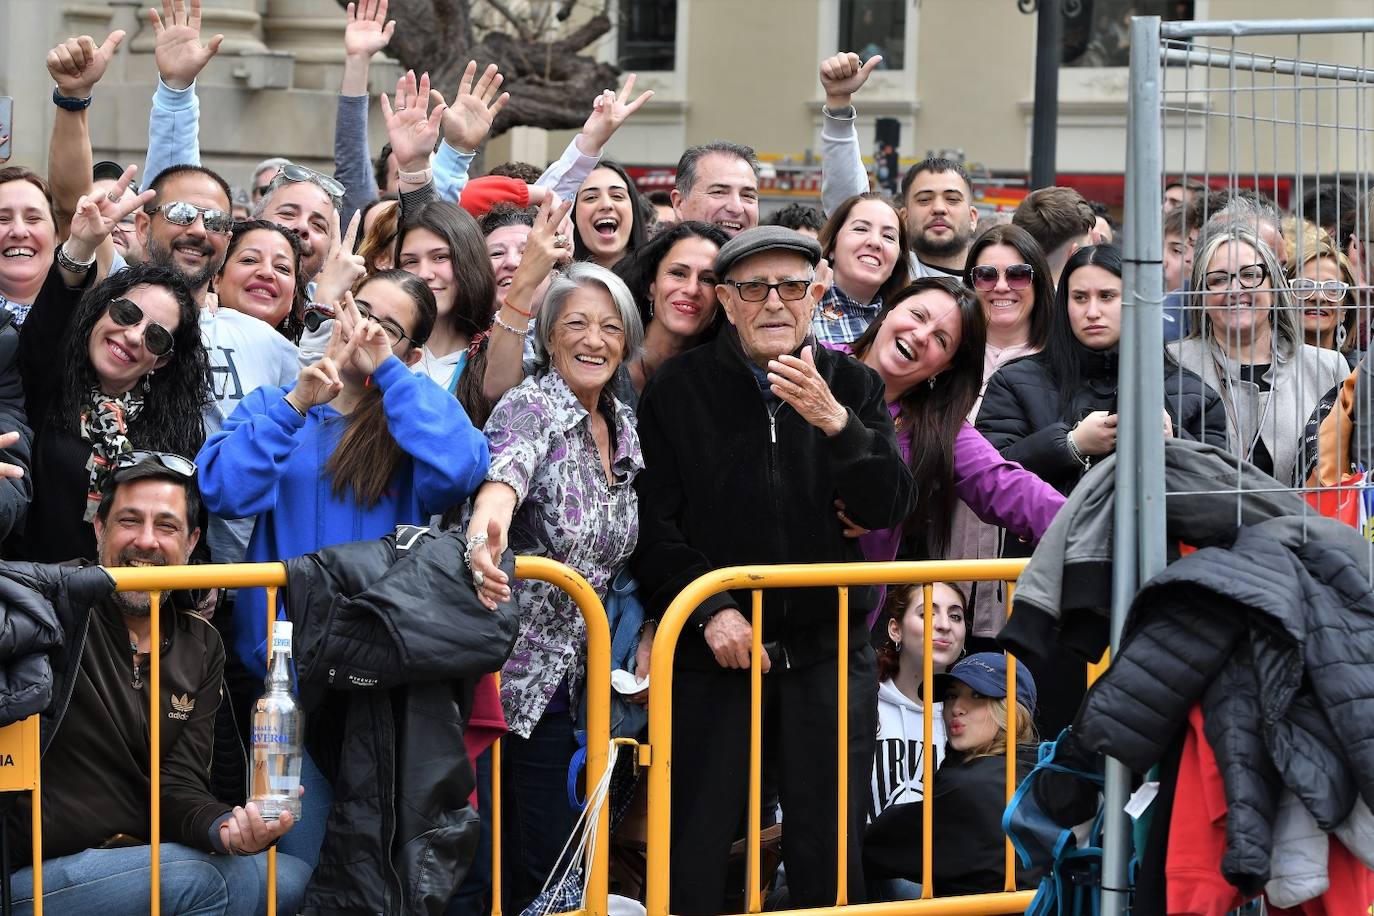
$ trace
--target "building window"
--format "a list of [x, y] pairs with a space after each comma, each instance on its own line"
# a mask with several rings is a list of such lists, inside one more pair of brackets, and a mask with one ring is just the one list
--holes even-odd
[[1061, 0], [1064, 18], [1063, 53], [1062, 64], [1067, 67], [1127, 67], [1129, 63], [1130, 39], [1130, 20], [1132, 16], [1159, 16], [1165, 20], [1190, 20], [1194, 18], [1194, 0]]
[[906, 20], [908, 0], [840, 0], [839, 51], [854, 51], [865, 61], [875, 55], [880, 55], [884, 58], [878, 69], [903, 70], [906, 39]]
[[618, 11], [617, 62], [620, 68], [627, 71], [671, 71], [675, 69], [676, 30], [678, 0], [621, 0]]

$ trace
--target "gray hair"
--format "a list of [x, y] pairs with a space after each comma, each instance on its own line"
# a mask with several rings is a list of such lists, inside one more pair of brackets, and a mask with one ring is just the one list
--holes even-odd
[[250, 180], [255, 183], [258, 175], [265, 169], [271, 168], [279, 170], [283, 166], [292, 164], [291, 160], [284, 157], [272, 157], [262, 161], [255, 166], [250, 176]]
[[312, 169], [308, 178], [298, 181], [289, 179], [285, 176], [279, 173], [273, 178], [266, 191], [254, 207], [252, 212], [253, 218], [266, 218], [265, 213], [272, 199], [279, 190], [285, 186], [306, 183], [312, 184], [323, 192], [336, 210], [342, 212], [342, 199], [334, 195], [319, 181], [318, 174]]
[[[1214, 219], [1209, 221], [1200, 234], [1197, 241], [1190, 288], [1206, 295], [1205, 277], [1209, 263], [1221, 245], [1229, 242], [1247, 244], [1255, 250], [1268, 275], [1267, 288], [1272, 297], [1270, 317], [1274, 335], [1287, 351], [1291, 352], [1303, 343], [1303, 336], [1294, 316], [1295, 304], [1282, 267], [1272, 249], [1259, 238], [1254, 223], [1230, 222], [1218, 222]], [[1204, 308], [1189, 336], [1204, 337], [1210, 334], [1210, 322]]]
[[643, 343], [644, 333], [643, 323], [633, 297], [623, 280], [610, 270], [588, 262], [575, 262], [560, 274], [556, 274], [550, 282], [537, 318], [533, 343], [536, 365], [541, 372], [551, 365], [551, 346], [554, 329], [571, 294], [578, 289], [590, 285], [599, 285], [609, 293], [617, 309], [624, 331], [624, 350], [621, 356], [622, 365], [637, 355]]
[[684, 151], [679, 160], [676, 171], [675, 189], [684, 197], [690, 193], [696, 182], [696, 171], [699, 160], [708, 154], [717, 153], [737, 158], [748, 164], [757, 180], [760, 173], [760, 167], [755, 151], [752, 147], [723, 140], [717, 140], [705, 144], [690, 147]]
[[1270, 224], [1276, 232], [1282, 233], [1282, 214], [1277, 205], [1263, 198], [1246, 193], [1233, 195], [1222, 208], [1211, 214], [1203, 231], [1219, 231], [1233, 225], [1249, 227], [1252, 232], [1257, 232], [1261, 224]]

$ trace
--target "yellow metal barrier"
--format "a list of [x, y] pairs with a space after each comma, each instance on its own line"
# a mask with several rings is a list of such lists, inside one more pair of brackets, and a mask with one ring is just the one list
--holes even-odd
[[[677, 640], [690, 615], [703, 601], [721, 592], [748, 589], [752, 592], [751, 713], [746, 911], [761, 912], [759, 866], [762, 673], [762, 588], [833, 587], [838, 589], [838, 713], [837, 898], [835, 907], [789, 911], [810, 916], [834, 916], [840, 906], [846, 916], [909, 913], [925, 916], [987, 916], [1024, 911], [1034, 897], [1034, 891], [1015, 891], [1015, 855], [1008, 840], [1004, 892], [932, 899], [932, 806], [923, 809], [922, 900], [846, 906], [847, 790], [848, 588], [866, 585], [924, 584], [924, 641], [923, 708], [933, 710], [932, 613], [931, 584], [943, 581], [1005, 581], [1010, 605], [1012, 583], [1025, 567], [1025, 559], [759, 566], [725, 568], [703, 575], [685, 588], [670, 605], [658, 627], [651, 659], [649, 718], [650, 745], [641, 756], [649, 758], [649, 809], [646, 905], [648, 916], [668, 916], [672, 760], [673, 668]], [[1008, 702], [1006, 792], [1008, 801], [1016, 788], [1016, 704]], [[926, 766], [923, 775], [924, 798], [932, 799], [934, 767]], [[924, 716], [925, 747], [932, 746], [932, 716]], [[1008, 696], [1015, 698], [1015, 665], [1008, 665]]]
[[[515, 578], [545, 581], [559, 587], [573, 598], [586, 623], [588, 651], [587, 772], [589, 786], [600, 779], [608, 762], [610, 699], [610, 635], [605, 610], [591, 585], [577, 572], [560, 563], [540, 557], [516, 557]], [[286, 569], [282, 563], [108, 568], [118, 591], [150, 593], [151, 647], [160, 646], [160, 595], [165, 591], [192, 589], [266, 587], [268, 594], [268, 633], [276, 616], [276, 590], [286, 584]], [[28, 791], [32, 792], [33, 903], [35, 916], [42, 915], [42, 879], [41, 768], [39, 764], [39, 716], [34, 716], [0, 730], [0, 791]], [[150, 655], [150, 820], [151, 916], [160, 915], [160, 653], [154, 648]], [[594, 848], [587, 895], [586, 916], [605, 916], [608, 893], [609, 831], [601, 831]], [[500, 815], [499, 744], [493, 751], [493, 799], [492, 822], [493, 852], [493, 914], [500, 914]], [[276, 916], [276, 849], [268, 849], [268, 915]], [[603, 805], [601, 823], [609, 824], [609, 813]]]

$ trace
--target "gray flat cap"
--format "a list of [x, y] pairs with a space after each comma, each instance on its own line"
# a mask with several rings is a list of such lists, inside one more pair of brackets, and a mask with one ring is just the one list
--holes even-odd
[[820, 243], [789, 228], [769, 225], [752, 228], [742, 231], [720, 249], [715, 260], [714, 269], [717, 277], [724, 278], [732, 266], [743, 259], [763, 252], [780, 249], [802, 255], [813, 267], [820, 261], [822, 251]]

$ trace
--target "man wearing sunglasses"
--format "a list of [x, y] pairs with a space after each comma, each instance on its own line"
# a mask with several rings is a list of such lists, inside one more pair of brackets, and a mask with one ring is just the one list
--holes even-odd
[[[28, 593], [55, 612], [63, 639], [51, 656], [53, 704], [42, 714], [44, 910], [56, 914], [146, 914], [149, 903], [149, 657], [151, 650], [151, 596], [143, 592], [114, 593], [109, 577], [97, 567], [38, 565], [19, 570], [0, 564], [7, 595]], [[254, 807], [232, 807], [214, 799], [209, 784], [214, 720], [220, 701], [225, 652], [215, 629], [197, 614], [173, 608], [165, 592], [160, 602], [162, 778], [161, 893], [169, 912], [248, 912], [265, 909], [266, 856], [258, 854], [294, 826], [290, 815], [266, 823]], [[170, 453], [134, 452], [120, 460], [94, 521], [101, 567], [185, 565], [200, 534], [193, 523], [200, 510], [192, 461]], [[301, 861], [278, 854], [277, 885], [279, 912], [296, 912], [310, 871]], [[20, 845], [13, 861], [30, 862], [28, 795], [9, 812], [10, 837]], [[32, 894], [32, 870], [24, 867], [13, 875], [14, 900], [26, 905]]]
[[302, 166], [289, 163], [281, 167], [254, 210], [254, 215], [295, 231], [300, 239], [303, 249], [301, 273], [305, 281], [313, 281], [321, 269], [330, 247], [331, 211], [341, 210], [344, 188], [334, 179]]
[[[716, 289], [729, 322], [714, 341], [664, 364], [644, 393], [637, 412], [645, 466], [635, 483], [640, 502], [640, 543], [631, 561], [648, 614], [659, 616], [687, 582], [714, 569], [738, 564], [861, 561], [857, 540], [847, 538], [833, 515], [837, 498], [870, 529], [899, 524], [909, 510], [914, 484], [899, 454], [882, 382], [875, 372], [841, 353], [810, 345], [811, 315], [824, 288], [813, 275], [822, 250], [817, 242], [783, 227], [763, 226], [743, 231], [720, 249], [715, 261]], [[686, 627], [675, 657], [673, 827], [669, 909], [678, 913], [722, 913], [727, 859], [747, 797], [752, 632], [748, 596], [724, 593], [704, 601]], [[835, 593], [813, 590], [764, 594], [765, 771], [775, 760], [788, 840], [784, 850], [792, 907], [829, 906], [835, 899], [836, 721], [837, 638]], [[873, 589], [855, 588], [849, 592], [849, 894], [852, 902], [865, 899], [857, 840], [862, 835], [876, 735], [877, 677], [865, 619], [877, 596]]]
[[157, 196], [135, 215], [138, 235], [145, 249], [149, 262], [170, 267], [186, 279], [198, 302], [202, 301], [212, 278], [224, 263], [232, 222], [230, 210], [230, 189], [224, 179], [209, 169], [191, 165], [177, 165], [168, 168], [154, 178], [150, 187]]

